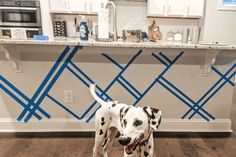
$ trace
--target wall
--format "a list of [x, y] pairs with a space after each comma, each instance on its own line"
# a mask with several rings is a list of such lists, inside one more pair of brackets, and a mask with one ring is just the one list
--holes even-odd
[[[147, 27], [151, 24], [153, 20], [155, 20], [163, 34], [163, 40], [167, 39], [166, 38], [166, 33], [171, 30], [172, 32], [182, 31], [183, 28], [190, 28], [193, 26], [202, 26], [203, 28], [202, 35], [201, 39], [205, 42], [214, 42], [216, 41], [224, 43], [232, 44], [236, 44], [236, 31], [233, 30], [236, 28], [236, 20], [234, 20], [236, 13], [235, 11], [217, 11], [218, 5], [218, 0], [206, 0], [205, 11], [205, 15], [204, 19], [200, 20], [194, 19], [184, 19], [162, 18], [147, 18], [146, 15], [147, 3], [142, 1], [143, 2], [129, 1], [116, 1], [117, 13], [117, 18], [118, 34], [121, 35], [122, 30], [125, 26], [129, 25], [133, 25], [134, 27], [139, 28], [147, 32]], [[67, 20], [68, 33], [69, 37], [73, 37], [75, 33], [74, 17], [77, 17], [79, 22], [79, 16], [72, 15], [70, 16], [65, 16], [59, 15], [61, 16], [55, 16], [55, 18], [59, 18]], [[50, 23], [50, 18], [47, 14], [46, 10], [48, 6], [46, 6], [46, 0], [41, 4], [45, 4], [45, 8], [42, 9], [44, 10], [45, 22], [44, 27], [49, 29], [44, 29], [45, 34], [49, 34], [52, 38], [52, 27]], [[97, 19], [96, 16], [88, 16], [88, 19], [92, 19], [94, 22], [94, 27], [97, 23]], [[110, 29], [111, 31], [112, 26], [111, 24]]]
[[236, 30], [235, 32], [236, 24], [236, 11], [221, 11], [217, 10], [218, 6], [218, 0], [207, 0], [206, 3], [205, 13], [205, 17], [203, 20], [204, 31], [203, 32], [203, 40], [207, 42], [217, 41], [219, 42], [231, 44], [236, 44]]
[[[92, 105], [93, 101], [88, 89], [83, 82], [66, 68], [49, 91], [48, 94], [56, 99], [60, 104], [53, 102], [47, 95], [39, 106], [50, 115], [50, 120], [37, 110], [35, 111], [42, 117], [42, 121], [32, 117], [27, 123], [23, 123], [26, 116], [18, 122], [17, 119], [24, 109], [15, 99], [4, 90], [0, 88], [0, 131], [77, 131], [94, 130], [93, 118], [89, 123], [85, 123], [90, 117], [99, 105], [99, 104]], [[183, 50], [183, 55], [178, 60], [166, 73], [163, 77], [169, 81], [182, 92], [195, 102], [199, 100], [221, 77], [217, 73], [213, 72], [209, 77], [204, 77], [202, 73], [202, 67], [204, 60], [205, 51], [177, 49], [173, 50], [169, 49], [144, 49], [143, 51], [125, 71], [122, 76], [128, 80], [140, 93], [144, 93], [155, 80], [167, 67], [165, 66], [152, 55], [153, 52], [161, 58], [160, 51], [170, 60], [174, 60]], [[232, 85], [228, 83], [220, 87], [219, 83], [214, 89], [221, 87], [212, 98], [208, 93], [204, 100], [209, 99], [203, 108], [217, 119], [210, 119], [209, 123], [201, 116], [197, 114], [189, 121], [188, 116], [184, 119], [180, 118], [189, 110], [193, 103], [170, 86], [174, 93], [170, 92], [168, 89], [159, 83], [156, 83], [139, 102], [137, 105], [141, 107], [148, 106], [159, 108], [163, 111], [163, 118], [160, 130], [165, 131], [230, 131], [231, 126], [230, 113], [232, 103], [233, 89]], [[53, 66], [55, 62], [66, 46], [32, 46], [28, 45], [16, 47], [13, 44], [12, 49], [17, 49], [21, 52], [22, 66], [22, 73], [16, 73], [12, 68], [10, 63], [6, 61], [4, 55], [0, 52], [0, 75], [6, 79], [30, 99], [31, 99], [38, 89], [40, 85]], [[85, 47], [72, 58], [73, 63], [104, 90], [119, 73], [121, 69], [104, 57], [101, 53], [107, 54], [124, 67], [130, 61], [139, 50], [135, 48], [111, 48]], [[117, 81], [107, 93], [112, 98], [128, 104], [133, 104], [137, 100], [127, 89], [122, 87]], [[223, 74], [231, 67], [235, 64], [235, 53], [229, 52], [221, 52], [217, 59], [215, 68]], [[72, 90], [74, 97], [73, 103], [65, 103], [63, 94], [65, 90]], [[0, 76], [0, 84], [13, 92], [13, 94], [22, 100], [27, 104], [29, 100], [25, 100], [18, 92], [14, 92], [12, 88], [3, 81]], [[82, 77], [85, 82], [90, 83], [79, 71], [75, 72]], [[58, 61], [60, 68], [64, 61]], [[227, 77], [232, 74], [236, 69], [234, 68]], [[56, 72], [50, 74], [50, 76], [56, 76]], [[85, 112], [86, 114], [80, 119], [74, 115], [81, 117]], [[49, 81], [43, 89], [49, 86]], [[175, 94], [179, 95], [184, 101], [179, 98]], [[70, 54], [74, 46], [71, 46]], [[224, 82], [222, 78], [220, 84]], [[162, 80], [165, 85], [168, 84]], [[205, 116], [209, 117], [201, 111]], [[30, 114], [27, 111], [26, 115]]]

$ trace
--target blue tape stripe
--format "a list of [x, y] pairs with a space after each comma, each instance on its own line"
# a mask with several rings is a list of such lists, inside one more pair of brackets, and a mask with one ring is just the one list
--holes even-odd
[[[189, 103], [182, 98], [173, 91], [163, 83], [159, 80], [155, 80], [159, 83], [171, 93], [177, 97], [179, 99], [185, 104], [189, 107], [192, 107]], [[206, 117], [204, 116], [206, 115], [201, 114], [198, 110], [197, 113], [201, 116], [207, 121], [208, 121], [210, 120]], [[195, 108], [192, 110], [197, 110]]]
[[195, 102], [189, 97], [184, 93], [181, 91], [170, 82], [168, 80], [161, 76], [160, 79], [161, 79], [173, 88], [184, 97], [192, 103], [195, 104]]
[[[198, 100], [196, 104], [191, 107], [183, 116], [184, 119], [192, 110], [192, 109], [196, 107], [196, 105], [197, 105], [204, 99], [205, 99], [208, 94], [212, 92], [217, 85], [221, 83], [220, 82], [224, 79], [221, 77], [207, 92]], [[236, 66], [232, 66], [225, 74], [224, 76], [226, 77], [234, 68]]]
[[97, 111], [97, 110], [101, 108], [101, 104], [94, 112], [92, 115], [91, 113], [91, 115], [86, 121], [86, 123], [90, 122], [91, 120], [95, 115]]
[[173, 62], [161, 52], [159, 54], [164, 58], [168, 61], [166, 62], [170, 62], [168, 63], [170, 64]]
[[[118, 79], [126, 70], [138, 56], [142, 53], [142, 49], [140, 50], [139, 51], [139, 52], [131, 58], [131, 59], [127, 64], [120, 72], [114, 79], [107, 87], [102, 93], [100, 96], [102, 97], [111, 87]], [[94, 116], [96, 112], [96, 111], [88, 118], [87, 122], [89, 122]]]
[[[174, 89], [176, 91], [186, 99], [192, 103], [194, 106], [196, 104], [193, 100], [184, 93], [181, 91], [166, 79], [162, 77], [161, 78], [161, 79]], [[205, 110], [202, 108], [200, 108], [203, 112], [211, 118], [214, 119], [214, 117]], [[199, 107], [200, 106], [196, 105], [197, 106]], [[191, 106], [192, 108], [192, 105]]]
[[138, 56], [141, 54], [142, 50], [140, 50], [137, 54], [132, 57], [134, 58], [131, 58], [131, 59], [128, 63], [120, 72], [114, 79], [107, 87], [103, 92], [101, 96], [105, 94], [103, 93], [106, 93], [117, 80], [118, 82], [118, 79], [126, 70]]
[[113, 63], [119, 68], [122, 70], [123, 68], [121, 65], [109, 56], [106, 54], [103, 53], [101, 54]]
[[[158, 79], [166, 73], [172, 66], [173, 65], [174, 65], [177, 60], [185, 53], [183, 52], [181, 52], [181, 54], [180, 52], [178, 56], [177, 54], [177, 57], [173, 60], [171, 64], [167, 66], [167, 67], [158, 77]], [[154, 55], [155, 55], [155, 54], [154, 53]]]
[[234, 83], [230, 80], [227, 78], [225, 77], [227, 76], [225, 76], [220, 72], [213, 66], [211, 68], [219, 75], [229, 83], [233, 86], [234, 86]]
[[123, 85], [125, 84], [119, 79], [117, 80], [127, 91], [137, 99], [139, 98], [130, 90], [130, 89], [125, 86], [127, 85]]
[[92, 110], [92, 109], [97, 103], [97, 101], [94, 101], [87, 110], [82, 116], [81, 118], [83, 118], [87, 115], [90, 110]]
[[64, 109], [65, 111], [69, 113], [73, 116], [79, 120], [82, 119], [78, 116], [73, 112], [67, 108], [55, 99], [51, 96], [48, 94], [46, 96], [55, 103]]
[[49, 80], [58, 67], [60, 63], [68, 52], [69, 52], [70, 48], [68, 47], [66, 47], [57, 60], [45, 78], [33, 96], [27, 105], [27, 106], [19, 116], [17, 119], [19, 121], [21, 121], [23, 117], [24, 117], [26, 113], [29, 109], [32, 103], [34, 103], [35, 100], [38, 96]]
[[167, 66], [169, 65], [165, 62], [160, 58], [158, 58], [160, 57], [153, 53], [151, 54], [163, 64], [166, 66]]
[[24, 121], [27, 122], [28, 122], [28, 120], [32, 117], [32, 113], [35, 112], [35, 111], [39, 106], [43, 100], [46, 95], [52, 87], [62, 73], [66, 67], [70, 60], [71, 60], [78, 50], [82, 48], [81, 46], [75, 46], [75, 47], [71, 53], [63, 64], [61, 68], [58, 71], [54, 77], [45, 90], [37, 102], [33, 109], [27, 116]]
[[[224, 81], [210, 96], [199, 106], [202, 107], [216, 94], [227, 82], [228, 81]], [[235, 74], [236, 76], [236, 70], [234, 73], [230, 75], [229, 79], [231, 79]], [[189, 118], [190, 119], [196, 114], [196, 110]], [[198, 107], [197, 112], [199, 109]]]
[[94, 81], [87, 76], [89, 75], [87, 75], [80, 69], [72, 62], [70, 61], [69, 63], [80, 73], [88, 80], [89, 80], [90, 83], [94, 84]]
[[[19, 103], [22, 107], [26, 107], [26, 104], [17, 97], [11, 92], [0, 83], [0, 89], [2, 89], [10, 96]], [[41, 116], [36, 113], [34, 113], [34, 116], [39, 120], [43, 119], [42, 118]]]
[[133, 106], [136, 106], [139, 101], [147, 94], [156, 83], [156, 81], [155, 81], [150, 84], [152, 85], [149, 85], [149, 86], [144, 92], [141, 96], [142, 97], [138, 97], [140, 98], [136, 100], [134, 104], [133, 102]]
[[122, 76], [120, 76], [120, 80], [121, 79], [131, 88], [140, 96], [142, 95], [135, 87]]
[[[18, 94], [24, 99], [28, 102], [30, 101], [30, 99], [18, 89], [12, 84], [4, 78], [5, 77], [0, 76], [0, 80], [1, 80], [7, 85], [14, 91]], [[40, 108], [39, 107], [39, 112], [40, 112], [49, 119], [50, 119], [51, 116], [46, 112], [42, 109]]]
[[67, 66], [66, 68], [75, 76], [80, 80], [89, 88], [89, 84], [85, 81], [76, 73], [69, 67]]
[[[68, 66], [67, 67], [70, 72], [72, 72], [72, 74], [73, 74], [80, 80], [89, 88], [89, 84], [81, 77], [72, 69]], [[80, 74], [86, 78], [89, 82], [94, 83], [94, 81], [89, 78], [80, 68], [79, 71], [76, 69]], [[96, 87], [100, 92], [104, 92], [103, 91], [97, 84]], [[112, 101], [112, 98], [105, 93], [104, 95], [110, 100]], [[89, 79], [91, 80], [88, 80]]]
[[0, 81], [1, 80], [13, 90], [23, 98], [27, 101], [29, 101], [31, 100], [18, 89], [16, 87], [3, 77], [0, 77]]

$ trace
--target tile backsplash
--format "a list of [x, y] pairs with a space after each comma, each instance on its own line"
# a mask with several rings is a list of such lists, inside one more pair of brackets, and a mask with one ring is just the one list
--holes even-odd
[[[170, 18], [151, 18], [147, 17], [146, 12], [147, 14], [147, 4], [146, 2], [122, 1], [115, 1], [117, 12], [117, 22], [118, 36], [121, 36], [122, 32], [122, 29], [126, 28], [139, 29], [146, 32], [148, 31], [148, 26], [155, 20], [157, 25], [160, 27], [160, 31], [161, 31], [163, 35], [162, 39], [165, 40], [166, 38], [166, 33], [169, 31], [175, 32], [179, 31], [181, 32], [183, 28], [190, 28], [194, 26], [201, 26], [201, 20], [197, 19], [192, 19]], [[76, 36], [76, 28], [74, 18], [77, 18], [77, 23], [79, 24], [80, 19], [80, 15], [54, 15], [53, 19], [61, 19], [66, 21], [67, 23], [67, 31], [68, 37], [72, 37]], [[97, 16], [87, 15], [86, 18], [93, 21], [93, 29], [94, 31], [96, 24], [97, 26]], [[110, 27], [109, 25], [111, 31], [112, 29], [112, 16], [110, 16]]]

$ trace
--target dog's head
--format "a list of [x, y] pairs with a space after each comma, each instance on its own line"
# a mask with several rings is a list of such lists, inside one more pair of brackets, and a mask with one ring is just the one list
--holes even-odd
[[157, 130], [161, 122], [161, 111], [158, 109], [147, 107], [142, 108], [140, 107], [128, 107], [126, 108], [121, 108], [120, 113], [120, 121], [122, 128], [121, 136], [118, 138], [119, 143], [125, 146], [125, 150], [126, 154], [132, 154], [136, 149], [138, 145], [149, 138], [152, 132]]

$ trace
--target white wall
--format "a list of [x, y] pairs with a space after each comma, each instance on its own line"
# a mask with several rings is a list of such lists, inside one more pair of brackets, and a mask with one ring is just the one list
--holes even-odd
[[212, 42], [213, 41], [217, 41], [230, 44], [236, 44], [236, 11], [219, 11], [218, 8], [218, 0], [206, 0], [205, 17], [203, 23], [204, 23], [203, 40], [204, 41], [208, 41]]
[[42, 23], [43, 33], [44, 35], [48, 35], [51, 39], [53, 36], [53, 32], [52, 21], [49, 11], [49, 5], [48, 0], [40, 0], [41, 10], [41, 15]]

